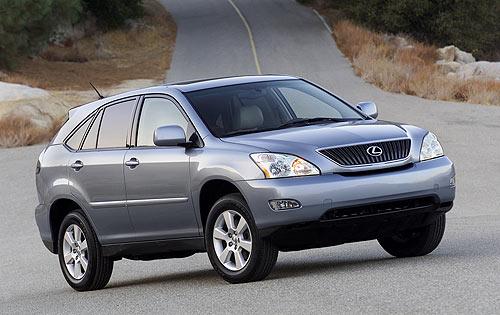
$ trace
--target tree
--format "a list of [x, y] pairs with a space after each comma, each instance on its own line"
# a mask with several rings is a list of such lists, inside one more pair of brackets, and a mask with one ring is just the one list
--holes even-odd
[[72, 23], [78, 20], [82, 10], [81, 4], [79, 0], [0, 0], [0, 67], [5, 68], [12, 68], [18, 56], [38, 52], [41, 47], [46, 43], [51, 35], [58, 26], [67, 23]]
[[117, 28], [123, 25], [127, 19], [136, 19], [142, 17], [144, 13], [143, 4], [143, 0], [83, 0], [84, 8], [92, 13], [97, 18], [97, 22], [100, 27], [104, 29], [110, 29]]
[[455, 45], [480, 57], [487, 58], [492, 56], [500, 50], [500, 1], [496, 0], [372, 0], [368, 1], [360, 0], [329, 0], [330, 6], [342, 10], [350, 18], [373, 29], [384, 32], [409, 34], [419, 40], [440, 45]]

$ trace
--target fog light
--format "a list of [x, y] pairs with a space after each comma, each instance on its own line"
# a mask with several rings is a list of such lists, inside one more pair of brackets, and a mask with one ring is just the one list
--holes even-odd
[[278, 211], [294, 209], [299, 208], [301, 207], [301, 203], [296, 200], [290, 199], [282, 199], [278, 200], [270, 200], [269, 203], [270, 206], [273, 210]]

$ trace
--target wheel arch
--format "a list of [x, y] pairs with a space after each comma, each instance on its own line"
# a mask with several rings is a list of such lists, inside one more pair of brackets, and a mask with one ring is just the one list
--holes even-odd
[[64, 218], [67, 214], [74, 210], [79, 209], [83, 212], [85, 216], [93, 227], [93, 224], [84, 208], [73, 196], [60, 196], [60, 197], [52, 201], [49, 210], [49, 226], [51, 234], [52, 242], [53, 253], [58, 254], [58, 243], [59, 229]]
[[236, 193], [240, 194], [246, 201], [245, 197], [242, 192], [235, 183], [229, 180], [220, 178], [207, 180], [202, 186], [201, 185], [198, 201], [199, 212], [203, 231], [204, 231], [208, 215], [214, 203], [222, 197], [232, 193]]

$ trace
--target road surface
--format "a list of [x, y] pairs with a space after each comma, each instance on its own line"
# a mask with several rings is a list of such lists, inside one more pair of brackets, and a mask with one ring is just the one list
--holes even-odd
[[[67, 286], [59, 269], [57, 258], [46, 251], [39, 239], [33, 216], [36, 203], [33, 174], [36, 158], [42, 146], [0, 150], [0, 254], [0, 314], [22, 314], [34, 312], [55, 314], [78, 313], [320, 313], [497, 313], [500, 306], [500, 108], [496, 107], [429, 101], [414, 97], [384, 92], [364, 82], [354, 74], [348, 62], [339, 51], [326, 28], [312, 10], [289, 0], [233, 0], [244, 20], [228, 0], [161, 0], [177, 21], [178, 31], [176, 47], [167, 80], [174, 81], [220, 76], [258, 73], [257, 62], [263, 73], [280, 73], [306, 77], [332, 90], [353, 103], [364, 100], [373, 100], [378, 104], [381, 119], [410, 122], [430, 129], [438, 134], [447, 154], [456, 162], [458, 186], [456, 205], [449, 216], [446, 234], [439, 248], [428, 257], [395, 259], [386, 254], [375, 241], [290, 253], [281, 253], [274, 271], [266, 281], [231, 286], [222, 281], [212, 269], [205, 254], [198, 254], [185, 259], [138, 262], [124, 260], [117, 262], [108, 288], [97, 292], [77, 293]], [[253, 38], [254, 51], [249, 35]]]

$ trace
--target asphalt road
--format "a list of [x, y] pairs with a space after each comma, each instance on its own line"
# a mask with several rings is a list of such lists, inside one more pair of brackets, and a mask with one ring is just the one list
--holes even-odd
[[[227, 285], [212, 270], [205, 254], [198, 254], [189, 258], [148, 262], [120, 261], [115, 264], [115, 271], [107, 288], [98, 292], [76, 293], [66, 285], [55, 257], [45, 250], [39, 239], [33, 217], [36, 200], [33, 175], [36, 158], [42, 146], [0, 151], [0, 313], [8, 314], [37, 312], [54, 314], [73, 313], [287, 313], [498, 313], [500, 300], [500, 107], [493, 107], [432, 101], [384, 92], [364, 82], [353, 74], [349, 64], [336, 47], [328, 31], [312, 11], [289, 0], [234, 0], [248, 23], [255, 43], [257, 59], [263, 73], [281, 73], [303, 76], [321, 84], [354, 103], [363, 100], [374, 100], [379, 106], [381, 119], [409, 122], [431, 129], [439, 136], [447, 154], [455, 161], [458, 173], [458, 194], [455, 208], [449, 213], [447, 231], [439, 249], [426, 257], [403, 259], [390, 258], [374, 241], [292, 253], [281, 253], [275, 270], [266, 281], [239, 285]], [[257, 70], [246, 27], [230, 3], [224, 0], [162, 0], [178, 23], [178, 36], [171, 69], [167, 75], [168, 81], [174, 81], [225, 75], [256, 74]]]

